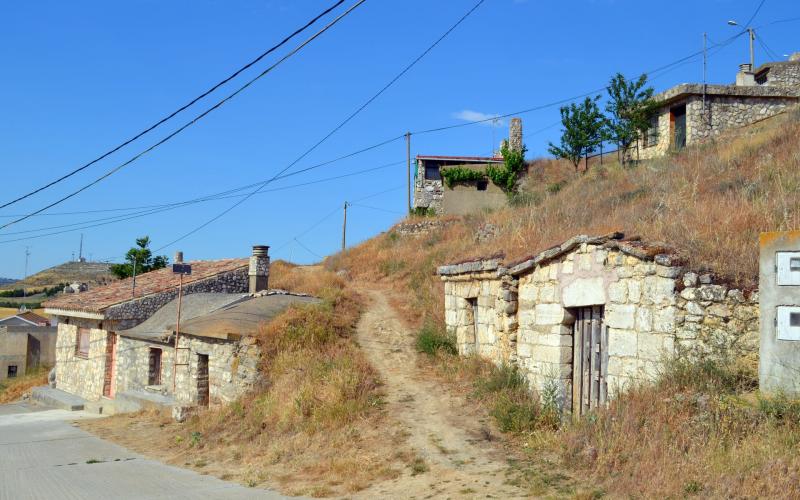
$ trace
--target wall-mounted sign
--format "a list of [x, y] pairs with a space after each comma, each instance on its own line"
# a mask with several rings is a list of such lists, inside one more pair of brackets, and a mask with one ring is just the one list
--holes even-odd
[[182, 263], [176, 263], [172, 265], [172, 271], [176, 274], [191, 275], [191, 265]]

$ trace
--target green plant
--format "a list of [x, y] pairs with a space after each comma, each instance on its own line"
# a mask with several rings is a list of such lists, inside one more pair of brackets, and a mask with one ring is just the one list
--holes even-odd
[[555, 194], [561, 191], [564, 186], [566, 185], [566, 181], [557, 181], [559, 182], [554, 182], [547, 185], [546, 187], [546, 191], [550, 194]]
[[412, 477], [426, 472], [429, 470], [429, 467], [422, 457], [416, 457], [410, 466], [412, 471]]
[[147, 235], [136, 239], [136, 246], [129, 249], [125, 256], [126, 263], [111, 265], [111, 272], [120, 279], [127, 278], [133, 276], [134, 272], [138, 275], [166, 267], [169, 259], [165, 256], [153, 256], [152, 251], [149, 249], [150, 239]]
[[555, 156], [569, 160], [577, 173], [581, 159], [594, 152], [601, 145], [603, 138], [603, 128], [605, 124], [605, 118], [597, 106], [600, 95], [593, 98], [587, 97], [579, 106], [574, 103], [560, 108], [561, 118], [563, 128], [559, 146], [549, 142], [548, 151]]
[[443, 168], [440, 170], [442, 178], [443, 178], [446, 186], [452, 189], [457, 184], [462, 183], [473, 182], [485, 179], [487, 174], [482, 171], [471, 169], [459, 166], [453, 166], [455, 167]]
[[510, 206], [515, 208], [535, 206], [541, 202], [541, 197], [539, 193], [533, 192], [517, 192], [511, 194], [508, 201]]
[[510, 196], [516, 192], [518, 177], [525, 167], [524, 155], [527, 149], [524, 145], [521, 150], [511, 149], [505, 140], [501, 147], [501, 151], [504, 161], [503, 166], [493, 165], [488, 165], [486, 173], [493, 183], [499, 187]]
[[190, 446], [194, 447], [195, 446], [199, 444], [202, 437], [202, 433], [195, 431], [191, 433], [190, 438]]
[[650, 119], [654, 114], [657, 104], [652, 98], [655, 90], [651, 87], [646, 87], [647, 77], [644, 73], [636, 80], [627, 80], [621, 73], [617, 73], [611, 80], [607, 89], [609, 98], [606, 105], [607, 116], [604, 127], [603, 138], [617, 144], [621, 156], [620, 162], [625, 163], [629, 147], [650, 127]]
[[418, 217], [432, 217], [436, 215], [435, 209], [431, 207], [415, 207], [409, 210], [410, 215]]
[[416, 346], [418, 351], [434, 356], [441, 352], [453, 355], [457, 354], [456, 340], [455, 335], [447, 333], [431, 322], [427, 322], [417, 334]]

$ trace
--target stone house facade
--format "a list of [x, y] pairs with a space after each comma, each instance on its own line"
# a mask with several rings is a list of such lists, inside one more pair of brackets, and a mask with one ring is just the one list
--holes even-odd
[[653, 97], [659, 105], [649, 128], [637, 144], [638, 158], [647, 159], [662, 156], [669, 152], [713, 138], [727, 130], [752, 124], [780, 113], [800, 102], [800, 53], [792, 56], [789, 61], [766, 63], [754, 71], [742, 64], [734, 85], [680, 84]]
[[715, 283], [712, 275], [690, 272], [668, 247], [623, 240], [621, 233], [600, 237], [578, 236], [520, 263], [504, 265], [500, 257], [440, 267], [438, 271], [445, 286], [445, 324], [456, 336], [459, 353], [480, 355], [499, 364], [504, 363], [516, 366], [536, 391], [555, 388], [564, 410], [579, 414], [604, 403], [620, 391], [638, 382], [655, 378], [666, 355], [732, 352], [751, 363], [758, 359], [758, 296]]
[[[65, 294], [44, 304], [47, 313], [59, 317], [56, 350], [56, 388], [81, 397], [88, 401], [113, 400], [120, 394], [156, 394], [180, 405], [203, 405], [234, 400], [257, 382], [260, 351], [255, 337], [262, 321], [267, 321], [293, 302], [309, 299], [267, 290], [269, 271], [268, 246], [255, 246], [251, 258], [192, 262], [191, 274], [184, 277], [181, 289], [181, 327], [176, 329], [178, 304], [178, 276], [169, 268], [154, 271], [137, 277], [134, 292], [132, 278], [76, 294]], [[224, 323], [215, 322], [217, 317], [228, 318]]]
[[[464, 215], [485, 209], [501, 208], [507, 205], [507, 195], [487, 178], [482, 180], [461, 182], [449, 188], [444, 182], [441, 173], [442, 168], [464, 168], [484, 172], [491, 165], [501, 165], [505, 162], [499, 153], [492, 157], [466, 156], [443, 156], [417, 155], [415, 171], [413, 209], [430, 209], [436, 214]], [[522, 126], [520, 118], [511, 119], [508, 143], [510, 149], [522, 150]]]

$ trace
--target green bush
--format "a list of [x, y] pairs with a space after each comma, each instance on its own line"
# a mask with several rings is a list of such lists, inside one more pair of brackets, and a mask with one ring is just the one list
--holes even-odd
[[443, 178], [446, 186], [452, 189], [457, 183], [473, 182], [485, 179], [486, 177], [486, 173], [476, 170], [455, 166], [457, 167], [443, 168], [440, 170], [442, 178]]
[[452, 355], [457, 355], [457, 349], [455, 336], [443, 331], [439, 327], [428, 321], [417, 334], [416, 346], [418, 351], [429, 355], [434, 356], [442, 352]]
[[435, 210], [430, 207], [416, 207], [409, 210], [410, 215], [418, 217], [432, 217], [436, 215]]

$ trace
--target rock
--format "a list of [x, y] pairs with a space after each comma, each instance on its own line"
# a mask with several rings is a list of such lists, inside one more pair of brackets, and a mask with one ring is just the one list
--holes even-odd
[[191, 412], [192, 407], [188, 406], [178, 405], [172, 406], [172, 417], [176, 422], [181, 423], [185, 421]]

